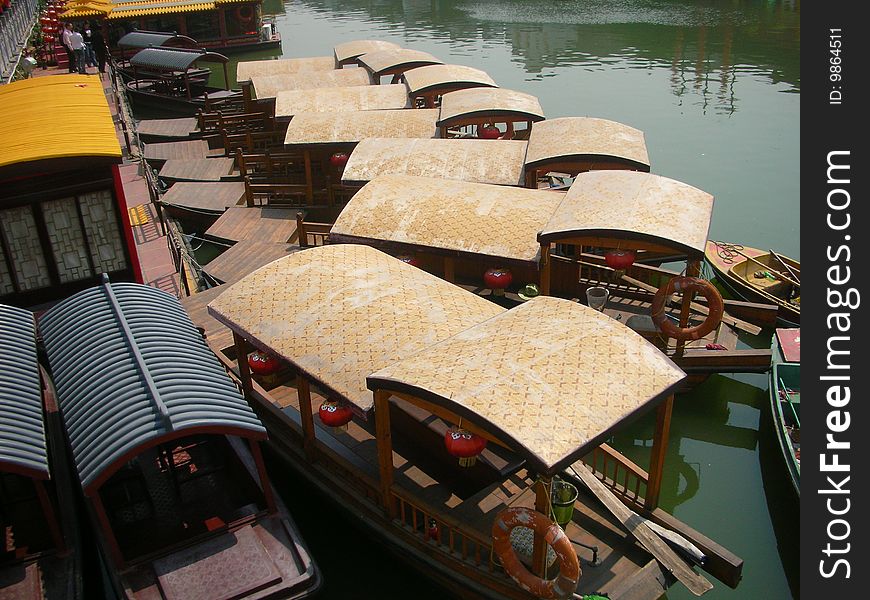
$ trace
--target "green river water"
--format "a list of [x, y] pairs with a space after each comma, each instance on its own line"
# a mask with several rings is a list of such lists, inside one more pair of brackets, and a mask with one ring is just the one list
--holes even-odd
[[[483, 68], [500, 86], [537, 95], [548, 117], [591, 116], [621, 121], [644, 131], [654, 173], [683, 181], [713, 194], [716, 198], [710, 238], [734, 241], [800, 258], [799, 221], [800, 3], [779, 1], [579, 0], [544, 1], [338, 0], [265, 1], [266, 12], [276, 15], [285, 57], [330, 55], [335, 44], [356, 39], [383, 39], [432, 53], [444, 61]], [[705, 599], [786, 599], [798, 596], [799, 501], [790, 487], [770, 423], [766, 375], [715, 376], [676, 402], [661, 506], [745, 559], [743, 580], [735, 591], [718, 582]], [[402, 566], [347, 523], [335, 519], [324, 500], [300, 491], [302, 484], [291, 477], [280, 482], [326, 576], [326, 598], [446, 598], [423, 578]], [[617, 448], [641, 465], [648, 464], [653, 425], [652, 415], [634, 424], [612, 441]], [[741, 340], [756, 348], [769, 346], [770, 330]], [[674, 600], [694, 597], [678, 583], [665, 597]], [[241, 61], [274, 56], [265, 53], [240, 55]]]

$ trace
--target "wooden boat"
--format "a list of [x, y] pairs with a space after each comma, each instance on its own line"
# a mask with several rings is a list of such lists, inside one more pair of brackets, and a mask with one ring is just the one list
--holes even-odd
[[266, 437], [265, 429], [203, 341], [175, 297], [145, 285], [105, 283], [68, 298], [42, 315], [40, 326], [75, 467], [114, 594], [122, 598], [214, 598], [218, 589], [224, 598], [305, 598], [318, 591], [321, 575], [283, 503], [270, 484], [259, 446]]
[[202, 3], [197, 0], [155, 0], [144, 5], [136, 0], [123, 0], [112, 2], [95, 2], [91, 0], [69, 0], [60, 18], [65, 21], [96, 21], [100, 23], [110, 49], [114, 50], [118, 41], [128, 32], [149, 30], [158, 17], [161, 29], [199, 40], [198, 47], [226, 52], [261, 50], [280, 47], [281, 39], [273, 20], [263, 17], [262, 0], [216, 0], [211, 3]]
[[[133, 70], [129, 61], [130, 57], [142, 49], [153, 47], [198, 49], [203, 47], [190, 37], [172, 33], [135, 30], [122, 36], [117, 43], [117, 55], [113, 57], [113, 65], [115, 70], [121, 77], [124, 82], [134, 79]], [[206, 81], [209, 76], [206, 72]]]
[[[148, 108], [162, 112], [192, 116], [200, 109], [204, 109], [208, 103], [213, 103], [241, 98], [240, 92], [230, 91], [227, 69], [228, 58], [221, 54], [199, 50], [155, 48], [146, 48], [135, 54], [130, 60], [133, 78], [124, 85], [134, 111]], [[207, 85], [212, 71], [199, 65], [206, 62], [217, 63], [223, 65], [224, 87], [220, 88]]]
[[800, 329], [777, 329], [772, 341], [772, 359], [769, 386], [771, 409], [774, 429], [795, 491], [800, 497]]
[[0, 557], [0, 598], [41, 598], [55, 600], [83, 598], [81, 545], [75, 515], [75, 506], [63, 435], [51, 382], [38, 362], [34, 315], [29, 311], [0, 304], [0, 522], [5, 546]]
[[750, 301], [770, 303], [778, 306], [778, 316], [780, 323], [786, 326], [797, 326], [800, 322], [800, 262], [781, 255], [772, 250], [767, 251], [735, 244], [717, 241], [708, 241], [705, 251], [705, 258], [716, 274], [718, 280], [733, 293], [739, 297]]
[[[561, 555], [563, 580], [558, 597], [605, 591], [612, 600], [659, 598], [672, 581], [667, 568], [698, 594], [710, 585], [667, 547], [646, 534], [645, 526], [624, 528], [628, 506], [681, 532], [707, 554], [706, 568], [734, 587], [743, 561], [710, 540], [692, 532], [656, 507], [671, 391], [685, 375], [623, 324], [570, 301], [539, 297], [510, 311], [368, 246], [337, 244], [304, 249], [263, 267], [222, 291], [208, 306], [209, 313], [233, 332], [233, 347], [213, 346], [236, 371], [244, 391], [270, 431], [270, 439], [291, 465], [396, 554], [461, 598], [526, 599], [536, 597], [513, 580], [530, 567], [543, 578], [544, 562], [552, 563], [539, 529], [514, 551], [504, 547], [498, 524], [520, 505], [548, 525], [550, 489], [557, 475], [583, 488], [566, 523], [560, 553], [570, 538], [573, 548]], [[650, 408], [661, 400], [660, 421], [649, 474], [600, 442], [625, 416]], [[463, 467], [444, 445], [456, 426], [489, 442], [471, 466]], [[265, 351], [279, 369], [272, 380], [250, 369], [252, 350]], [[635, 543], [629, 530], [640, 531], [658, 559]], [[214, 320], [199, 313], [198, 325], [214, 333]], [[580, 582], [571, 579], [582, 561]], [[608, 414], [602, 421], [587, 416]], [[630, 393], [621, 385], [633, 381]]]

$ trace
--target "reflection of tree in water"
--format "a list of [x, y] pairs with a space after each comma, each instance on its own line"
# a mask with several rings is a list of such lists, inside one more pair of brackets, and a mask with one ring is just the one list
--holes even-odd
[[574, 0], [518, 2], [507, 0], [398, 0], [374, 2], [347, 0], [302, 0], [306, 5], [339, 15], [352, 13], [403, 31], [412, 47], [415, 31], [447, 39], [457, 47], [490, 43], [506, 44], [526, 72], [540, 78], [552, 76], [557, 68], [581, 65], [590, 71], [617, 68], [669, 68], [672, 94], [681, 99], [689, 93], [699, 96], [702, 110], [714, 109], [721, 114], [733, 114], [737, 106], [734, 85], [739, 71], [770, 78], [774, 83], [785, 82], [797, 92], [800, 85], [800, 3], [780, 0], [762, 3], [745, 0], [731, 2], [676, 0]]
[[[702, 475], [700, 463], [688, 461], [686, 456], [680, 451], [684, 438], [719, 446], [755, 450], [758, 444], [758, 429], [728, 425], [731, 414], [730, 403], [744, 404], [761, 410], [764, 393], [756, 387], [720, 376], [713, 376], [689, 395], [677, 396], [671, 424], [661, 493], [662, 505], [669, 512], [695, 495], [700, 488]], [[611, 445], [644, 469], [648, 471], [655, 427], [655, 410], [621, 431], [610, 440]]]

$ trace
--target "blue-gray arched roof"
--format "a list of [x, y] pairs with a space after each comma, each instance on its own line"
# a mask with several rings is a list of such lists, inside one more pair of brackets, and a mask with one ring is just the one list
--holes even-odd
[[267, 437], [264, 428], [194, 326], [176, 298], [155, 288], [131, 283], [106, 284], [75, 294], [46, 313], [40, 323], [64, 423], [82, 485], [88, 493], [141, 449], [153, 446], [161, 441], [199, 432], [231, 434], [260, 439]]
[[33, 314], [29, 311], [0, 304], [0, 470], [20, 473], [33, 478], [48, 479], [49, 472], [43, 416], [42, 391], [37, 355], [36, 332]]

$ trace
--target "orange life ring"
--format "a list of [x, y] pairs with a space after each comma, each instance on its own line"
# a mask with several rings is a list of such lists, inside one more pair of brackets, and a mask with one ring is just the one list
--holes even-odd
[[[578, 558], [569, 538], [559, 526], [541, 513], [525, 507], [514, 507], [503, 510], [497, 517], [492, 527], [493, 549], [501, 561], [504, 569], [518, 584], [521, 588], [541, 598], [550, 599], [570, 598], [576, 589], [581, 573]], [[541, 535], [553, 549], [560, 564], [559, 575], [554, 579], [545, 580], [534, 575], [524, 566], [511, 544], [510, 536], [511, 531], [518, 526], [529, 527], [533, 529], [536, 535]]]
[[249, 23], [253, 20], [254, 14], [254, 9], [252, 5], [245, 5], [237, 8], [235, 12], [236, 14], [236, 18], [242, 23]]
[[[700, 278], [690, 277], [675, 277], [658, 289], [652, 301], [651, 314], [653, 322], [660, 331], [669, 337], [679, 340], [686, 341], [699, 339], [711, 332], [720, 324], [724, 309], [724, 305], [722, 297], [716, 288], [708, 281]], [[681, 328], [666, 316], [665, 305], [670, 294], [677, 291], [698, 293], [706, 298], [709, 311], [707, 317], [701, 324], [691, 327]]]

